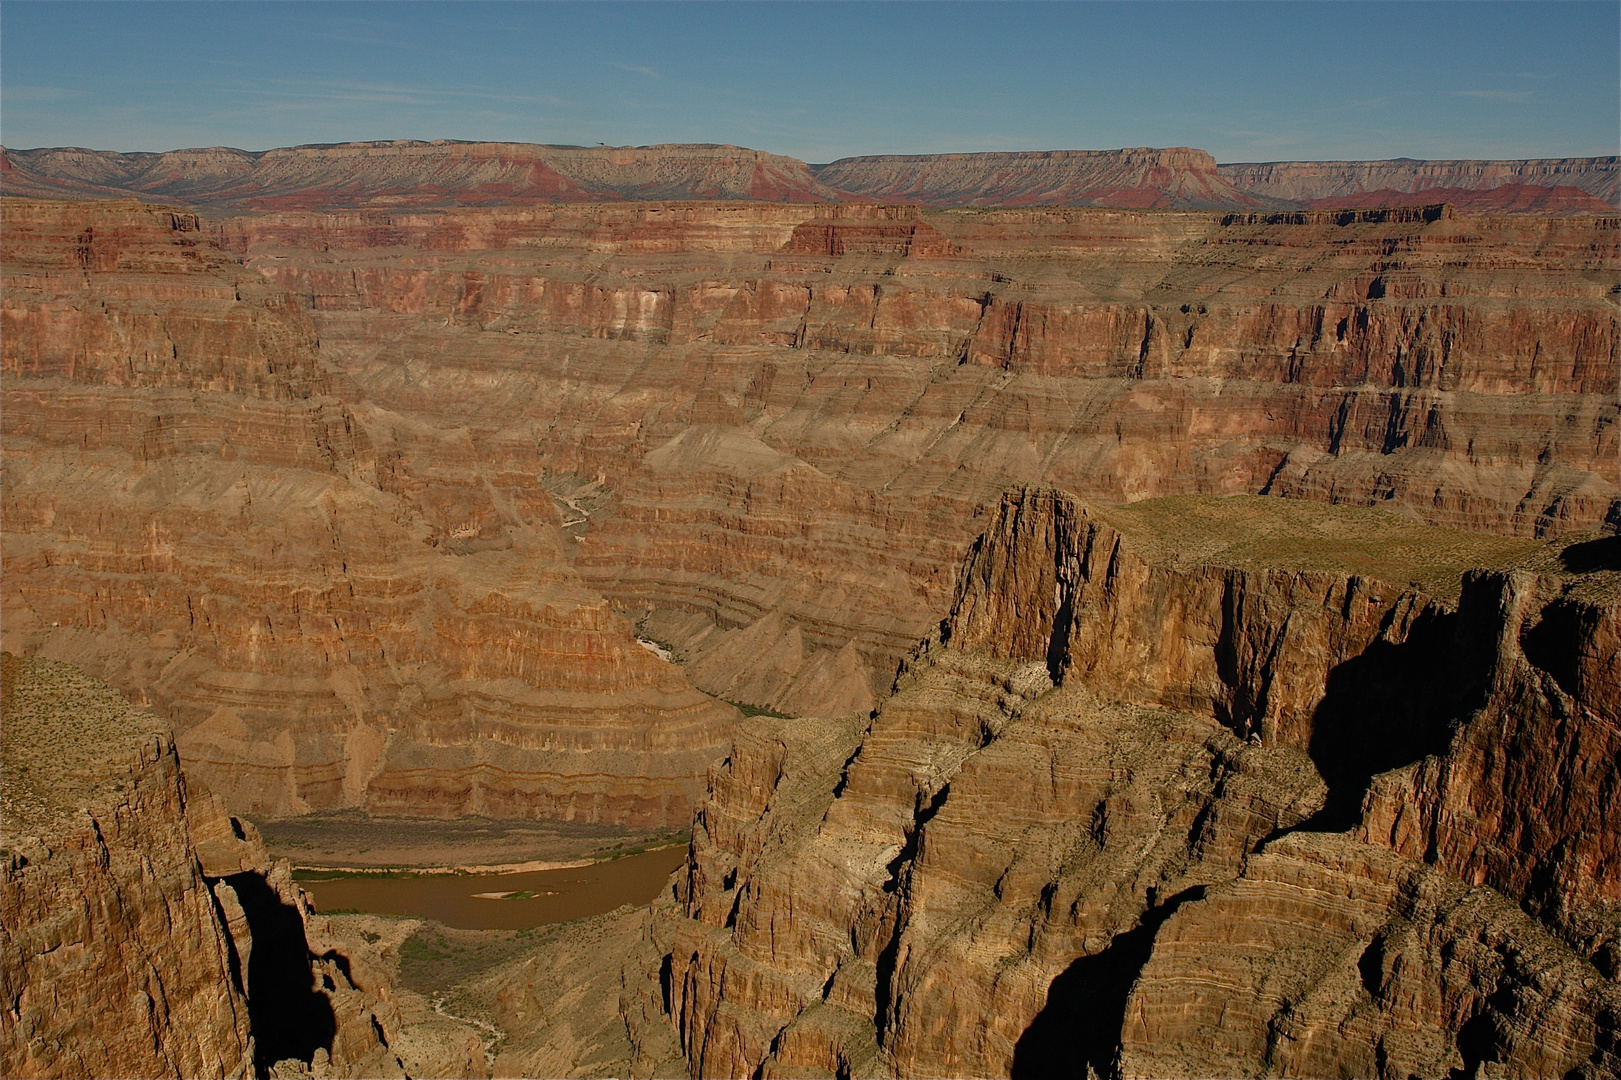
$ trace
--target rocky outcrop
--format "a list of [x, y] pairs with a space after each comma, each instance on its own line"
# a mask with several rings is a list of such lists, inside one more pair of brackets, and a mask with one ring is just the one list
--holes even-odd
[[321, 356], [310, 314], [204, 237], [191, 214], [127, 204], [7, 203], [4, 258], [5, 636], [8, 648], [72, 661], [100, 673], [174, 720], [187, 769], [245, 813], [284, 814], [340, 805], [429, 814], [538, 815], [660, 824], [682, 820], [735, 712], [695, 691], [677, 669], [637, 645], [631, 628], [571, 570], [560, 514], [529, 460], [486, 461], [457, 427], [378, 409]]
[[289, 147], [260, 152], [215, 148], [129, 154], [81, 149], [4, 150], [6, 194], [42, 198], [137, 198], [241, 210], [305, 208], [489, 205], [612, 200], [755, 199], [773, 202], [822, 202], [840, 198], [798, 160], [739, 147], [702, 144], [594, 148], [513, 143], [403, 140]]
[[[684, 816], [731, 714], [688, 686], [781, 713], [870, 709], [887, 690], [897, 664], [950, 603], [957, 558], [1010, 484], [1046, 482], [1107, 503], [1169, 495], [1259, 493], [1390, 508], [1435, 524], [1524, 536], [1559, 535], [1619, 514], [1615, 218], [1464, 217], [1446, 209], [1216, 213], [1082, 209], [935, 210], [746, 204], [278, 214], [229, 220], [143, 247], [144, 266], [189, 249], [195, 271], [140, 275], [134, 264], [82, 273], [110, 248], [77, 225], [8, 260], [6, 355], [22, 377], [6, 380], [9, 641], [94, 665], [180, 720], [188, 760], [244, 763], [221, 776], [274, 813], [338, 804], [510, 813], [521, 802], [558, 814], [647, 822]], [[185, 309], [214, 335], [204, 351], [169, 341], [98, 284], [135, 289], [154, 312], [163, 289], [212, 289]], [[267, 374], [207, 389], [202, 376], [255, 325]], [[284, 568], [299, 598], [270, 594], [223, 538], [247, 530], [270, 545], [247, 560]], [[109, 516], [148, 523], [105, 564], [81, 548]], [[128, 386], [125, 352], [175, 384]], [[638, 632], [686, 664], [686, 676], [634, 642]], [[281, 546], [267, 522], [324, 542]], [[79, 469], [86, 447], [113, 454], [106, 468]]]
[[251, 825], [226, 814], [214, 798], [187, 785], [166, 723], [66, 664], [4, 655], [4, 874], [1, 966], [6, 1013], [0, 1058], [7, 1076], [404, 1076], [386, 1041], [399, 1026], [386, 981], [344, 955], [345, 946], [311, 910], [284, 862], [273, 866]]
[[[1521, 548], [1511, 570], [1456, 578], [1457, 566], [1508, 556], [1434, 533], [1379, 547], [1352, 539], [1367, 513], [1289, 506], [1260, 521], [1243, 501], [1097, 510], [1049, 489], [1011, 493], [967, 558], [949, 614], [871, 717], [757, 724], [739, 733], [699, 812], [677, 909], [656, 914], [650, 931], [666, 957], [664, 992], [693, 1075], [1415, 1075], [1602, 1076], [1615, 1071], [1621, 983], [1613, 949], [1620, 900], [1608, 845], [1615, 835], [1612, 625], [1621, 601], [1615, 538]], [[1562, 657], [1561, 681], [1520, 656]], [[1452, 578], [1451, 592], [1395, 584]]]

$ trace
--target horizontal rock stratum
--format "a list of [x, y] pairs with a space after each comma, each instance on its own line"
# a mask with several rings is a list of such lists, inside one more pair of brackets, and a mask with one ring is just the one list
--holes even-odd
[[[621, 1002], [629, 1047], [681, 1047], [694, 1074], [1044, 1075], [1062, 1064], [1130, 1075], [1614, 1075], [1617, 1032], [1617, 528], [1619, 215], [1465, 215], [1447, 203], [1366, 209], [979, 208], [695, 201], [227, 213], [144, 202], [0, 199], [1, 630], [7, 650], [84, 666], [167, 719], [147, 754], [89, 762], [112, 806], [61, 842], [18, 836], [4, 924], [54, 927], [6, 951], [16, 1059], [87, 1007], [63, 973], [88, 955], [143, 1007], [145, 968], [74, 949], [52, 897], [127, 894], [144, 943], [161, 908], [202, 967], [172, 972], [188, 1070], [236, 1073], [248, 1057], [231, 996], [188, 993], [231, 955], [206, 918], [212, 894], [240, 956], [253, 882], [227, 896], [207, 880], [252, 871], [288, 907], [231, 816], [345, 807], [416, 813], [698, 825], [679, 891], [644, 926], [617, 988], [594, 984], [592, 1002]], [[153, 878], [91, 856], [148, 809], [170, 823], [182, 808], [193, 837], [147, 854]], [[165, 1020], [154, 995], [122, 1036], [164, 1050]], [[181, 808], [180, 764], [229, 806]], [[513, 1016], [535, 1017], [534, 980], [512, 977]], [[723, 699], [814, 719], [747, 717]]]
[[341, 805], [430, 814], [525, 814], [650, 824], [683, 822], [738, 713], [715, 696], [786, 713], [864, 712], [880, 701], [899, 663], [948, 608], [957, 561], [1009, 486], [1041, 481], [1108, 503], [1176, 494], [1258, 494], [1387, 508], [1426, 522], [1514, 537], [1551, 536], [1621, 519], [1617, 483], [1617, 217], [1460, 217], [1442, 206], [1370, 211], [1218, 212], [663, 203], [338, 213], [289, 211], [208, 221], [173, 207], [4, 200], [4, 634], [8, 648], [77, 662], [166, 713], [189, 768], [245, 811], [276, 815]]
[[377, 409], [322, 354], [308, 310], [220, 249], [189, 214], [134, 205], [7, 203], [4, 235], [5, 633], [40, 634], [36, 649], [89, 667], [162, 710], [176, 725], [187, 770], [247, 813], [277, 815], [345, 805], [432, 815], [536, 816], [649, 824], [682, 823], [737, 711], [694, 690], [680, 670], [637, 644], [631, 626], [574, 572], [557, 507], [534, 473], [487, 459], [458, 424]]
[[1621, 157], [1516, 160], [1282, 162], [1220, 165], [1205, 151], [1186, 147], [862, 156], [813, 166], [789, 157], [734, 146], [671, 144], [636, 147], [585, 147], [508, 143], [402, 140], [301, 146], [254, 152], [220, 147], [137, 154], [69, 148], [0, 151], [0, 189], [11, 196], [86, 199], [126, 196], [232, 210], [371, 208], [674, 199], [910, 203], [936, 207], [1058, 205], [1230, 209], [1350, 208], [1449, 201], [1470, 212], [1611, 213], [1621, 195]]

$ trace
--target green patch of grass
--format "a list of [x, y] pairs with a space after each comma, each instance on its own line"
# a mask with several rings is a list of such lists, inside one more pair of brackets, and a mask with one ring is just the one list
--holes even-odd
[[426, 922], [402, 942], [399, 954], [400, 983], [419, 993], [432, 994], [471, 980], [489, 969], [522, 955], [546, 939], [534, 932], [540, 930], [553, 931], [552, 927], [517, 930], [460, 930], [432, 922]]
[[357, 878], [370, 879], [412, 878], [422, 876], [419, 871], [385, 868], [374, 870], [366, 870], [306, 868], [297, 868], [292, 871], [294, 881], [326, 881]]
[[672, 830], [637, 843], [622, 842], [598, 854], [600, 859], [612, 861], [631, 856], [688, 844], [692, 835], [686, 830]]
[[743, 702], [731, 699], [724, 699], [730, 704], [739, 709], [745, 717], [763, 716], [778, 719], [788, 719], [793, 717], [788, 715]]

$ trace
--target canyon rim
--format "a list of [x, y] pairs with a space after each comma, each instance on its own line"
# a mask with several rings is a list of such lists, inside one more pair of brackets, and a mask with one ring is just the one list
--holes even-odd
[[[5, 149], [0, 165], [5, 854], [5, 1075], [1154, 1076], [1604, 1077], [1621, 1074], [1621, 320], [1621, 165], [1616, 158], [1224, 164], [1193, 148], [853, 157], [822, 165], [733, 146], [568, 147], [439, 140], [157, 153]], [[406, 821], [529, 820], [629, 836], [679, 834], [687, 857], [657, 899], [527, 938], [433, 994], [412, 967], [431, 931], [374, 915], [318, 912], [260, 835], [321, 815]]]

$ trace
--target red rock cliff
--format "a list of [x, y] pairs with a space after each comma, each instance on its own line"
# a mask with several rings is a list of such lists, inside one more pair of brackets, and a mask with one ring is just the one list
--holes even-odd
[[48, 198], [132, 197], [181, 201], [190, 205], [255, 210], [292, 208], [500, 205], [616, 199], [759, 199], [772, 202], [821, 202], [839, 198], [799, 160], [733, 146], [699, 145], [594, 148], [513, 143], [401, 140], [289, 147], [260, 152], [216, 148], [128, 154], [80, 149], [5, 150], [6, 194]]
[[308, 312], [215, 247], [191, 215], [129, 204], [7, 203], [4, 262], [5, 596], [7, 645], [85, 663], [173, 718], [186, 766], [243, 810], [273, 814], [347, 805], [441, 814], [544, 815], [646, 823], [685, 820], [692, 795], [735, 712], [693, 690], [679, 671], [636, 644], [630, 628], [570, 570], [556, 505], [520, 459], [490, 464], [456, 427], [399, 415], [362, 400], [353, 381], [323, 360]]
[[[651, 930], [666, 952], [665, 995], [693, 1075], [1047, 1075], [1060, 1068], [1109, 1075], [1433, 1075], [1489, 1065], [1504, 1076], [1604, 1075], [1616, 1069], [1617, 966], [1614, 773], [1615, 731], [1609, 672], [1578, 684], [1568, 658], [1605, 650], [1619, 595], [1613, 536], [1570, 547], [1487, 548], [1417, 528], [1400, 539], [1351, 512], [1288, 507], [1268, 521], [1189, 499], [1101, 513], [1050, 490], [1011, 494], [967, 560], [949, 617], [873, 717], [762, 726], [739, 734], [700, 811], [677, 910], [664, 909]], [[1467, 854], [1462, 817], [1450, 843], [1413, 851], [1391, 817], [1433, 823], [1522, 801], [1569, 784], [1579, 790], [1527, 830], [1487, 826]], [[1489, 579], [1469, 578], [1460, 605], [1388, 579], [1444, 580], [1481, 557], [1517, 561], [1545, 598], [1521, 607], [1479, 603]], [[1552, 618], [1561, 629], [1525, 654], [1562, 658], [1567, 668], [1542, 674], [1514, 642]], [[1532, 754], [1516, 728], [1548, 740]], [[1590, 613], [1559, 623], [1566, 602]]]
[[273, 867], [251, 826], [225, 815], [212, 797], [186, 785], [168, 725], [68, 665], [3, 654], [5, 742], [5, 880], [0, 895], [0, 980], [6, 999], [0, 1061], [7, 1076], [243, 1077], [268, 1075], [272, 1066], [339, 1077], [404, 1076], [385, 1040], [400, 1027], [388, 986], [375, 971], [350, 962], [292, 881], [285, 862]]

